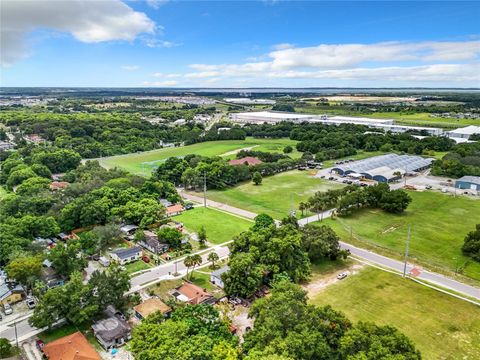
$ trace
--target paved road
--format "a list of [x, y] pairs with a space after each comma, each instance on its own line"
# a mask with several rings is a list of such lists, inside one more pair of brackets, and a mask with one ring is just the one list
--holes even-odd
[[[139, 274], [131, 278], [131, 290], [127, 293], [133, 293], [147, 286], [146, 285], [164, 280], [172, 279], [181, 277], [185, 275], [187, 271], [187, 269], [183, 263], [184, 256], [174, 262], [169, 262], [169, 263], [160, 265], [145, 272]], [[221, 245], [218, 245], [198, 252], [195, 254], [201, 254], [202, 260], [200, 267], [209, 264], [209, 261], [207, 260], [208, 254], [214, 251], [217, 253], [220, 259], [228, 257], [230, 252], [229, 253], [228, 242]], [[175, 277], [174, 273], [180, 274]]]
[[[476, 287], [468, 285], [440, 274], [424, 270], [420, 270], [420, 274], [417, 278], [470, 297], [480, 300], [480, 289]], [[341, 247], [350, 250], [351, 254], [357, 257], [368, 261], [374, 264], [402, 272], [404, 266], [403, 262], [386, 257], [364, 249], [356, 247], [347, 243], [341, 242]], [[257, 214], [228, 205], [213, 201], [207, 199], [207, 205], [222, 210], [253, 219]], [[315, 215], [299, 220], [301, 227], [322, 217], [322, 215]], [[190, 200], [203, 202], [203, 198], [183, 192], [181, 195]], [[331, 216], [333, 210], [328, 210], [323, 213], [323, 218], [327, 218]], [[413, 269], [412, 265], [408, 264], [407, 269], [408, 274]]]

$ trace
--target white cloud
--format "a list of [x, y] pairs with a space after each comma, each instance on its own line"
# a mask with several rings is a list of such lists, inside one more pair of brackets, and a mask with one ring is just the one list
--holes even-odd
[[259, 86], [273, 80], [288, 79], [301, 79], [316, 85], [318, 79], [337, 80], [344, 80], [352, 84], [363, 82], [368, 82], [374, 86], [387, 82], [425, 84], [436, 83], [460, 85], [465, 84], [477, 86], [480, 80], [480, 41], [461, 41], [457, 42], [386, 42], [374, 44], [353, 44], [321, 45], [313, 47], [296, 48], [288, 44], [278, 44], [265, 61], [251, 62], [240, 64], [192, 64], [188, 66], [195, 71], [185, 74], [185, 78], [196, 79], [220, 78], [224, 83], [237, 81], [237, 79], [248, 79]]
[[155, 38], [145, 38], [144, 41], [147, 46], [153, 48], [161, 47], [162, 48], [169, 48], [176, 47], [182, 45], [179, 43], [172, 42], [170, 41], [162, 40]]
[[170, 80], [172, 81], [165, 81], [151, 82], [147, 81], [143, 82], [144, 87], [145, 86], [154, 87], [173, 87], [178, 85], [178, 82], [176, 81]]
[[135, 11], [120, 0], [44, 0], [40, 1], [34, 0], [4, 0], [0, 2], [2, 16], [1, 37], [2, 50], [1, 55], [1, 65], [9, 65], [29, 55], [29, 51], [26, 41], [26, 35], [35, 30], [44, 28], [69, 33], [80, 42], [93, 43], [116, 40], [133, 41], [140, 33], [156, 33], [156, 24], [144, 13]]
[[169, 2], [169, 0], [146, 0], [147, 5], [155, 9], [158, 9], [165, 4]]
[[177, 78], [183, 76], [183, 74], [177, 73], [163, 73], [157, 72], [152, 74], [153, 77], [168, 78]]
[[124, 65], [120, 66], [121, 69], [129, 71], [134, 71], [140, 69], [140, 66], [136, 65]]

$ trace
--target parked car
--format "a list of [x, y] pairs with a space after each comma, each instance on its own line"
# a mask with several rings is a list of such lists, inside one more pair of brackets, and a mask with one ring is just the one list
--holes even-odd
[[429, 190], [430, 189], [432, 189], [432, 186], [431, 185], [427, 185], [425, 188]]
[[96, 254], [95, 254], [91, 256], [91, 259], [95, 261], [98, 261], [100, 259], [100, 255]]
[[5, 315], [9, 315], [13, 313], [13, 310], [11, 306], [9, 305], [11, 304], [6, 303], [2, 306], [4, 307], [4, 311]]
[[150, 258], [148, 256], [144, 255], [143, 257], [142, 255], [142, 261], [146, 262], [144, 263], [148, 263], [150, 262]]
[[320, 178], [324, 179], [325, 177], [323, 174]]
[[107, 267], [110, 265], [110, 260], [107, 258], [102, 256], [100, 257], [99, 258], [99, 262], [102, 266]]
[[335, 180], [335, 178], [333, 177], [329, 177], [328, 180]]
[[38, 339], [37, 341], [36, 339], [36, 346], [38, 350], [43, 351], [43, 346], [44, 348], [45, 344], [42, 340]]
[[36, 301], [34, 297], [30, 296], [28, 296], [25, 301], [28, 308], [31, 309], [35, 308], [36, 306]]
[[187, 205], [186, 203], [184, 207], [185, 209], [186, 210], [190, 210], [194, 208], [194, 207], [192, 203], [187, 203]]
[[341, 280], [347, 277], [349, 275], [345, 272], [343, 272], [339, 274], [338, 273], [337, 278], [339, 280]]

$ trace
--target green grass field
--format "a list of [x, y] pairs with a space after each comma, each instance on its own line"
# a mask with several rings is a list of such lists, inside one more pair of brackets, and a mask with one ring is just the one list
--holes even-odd
[[[189, 154], [193, 154], [205, 156], [229, 156], [229, 153], [246, 148], [252, 148], [252, 150], [270, 152], [283, 152], [283, 148], [288, 145], [295, 146], [296, 141], [288, 139], [260, 139], [248, 138], [245, 140], [232, 140], [205, 142], [176, 148], [167, 148], [149, 151], [109, 157], [98, 159], [101, 165], [107, 168], [119, 167], [132, 173], [148, 175], [149, 172], [155, 164], [151, 162], [161, 162], [170, 157], [181, 157]], [[300, 157], [301, 154], [295, 150], [289, 155], [292, 157]], [[142, 164], [144, 163], [152, 163], [150, 164]]]
[[185, 211], [181, 215], [174, 217], [174, 221], [179, 221], [183, 223], [187, 230], [194, 232], [198, 232], [203, 224], [205, 227], [208, 241], [214, 244], [220, 244], [230, 240], [241, 232], [246, 230], [253, 225], [252, 221], [237, 217], [221, 211], [210, 208], [198, 207], [191, 210]]
[[387, 112], [367, 113], [363, 114], [359, 112], [345, 111], [335, 109], [331, 110], [318, 108], [314, 106], [306, 106], [308, 107], [295, 108], [296, 112], [302, 113], [339, 115], [386, 119], [395, 119], [396, 124], [399, 124], [415, 126], [425, 126], [438, 127], [448, 129], [480, 124], [480, 120], [476, 119], [463, 119], [449, 118], [431, 117], [429, 113], [414, 113], [392, 112]]
[[264, 178], [262, 184], [257, 186], [250, 182], [225, 190], [208, 191], [206, 196], [210, 199], [257, 213], [265, 213], [279, 220], [287, 216], [291, 210], [297, 209], [299, 203], [306, 200], [317, 191], [325, 191], [329, 189], [338, 188], [342, 185], [331, 182], [321, 179], [312, 177], [309, 171], [299, 171], [295, 170], [278, 174]]
[[152, 267], [148, 264], [141, 260], [137, 260], [137, 261], [124, 265], [126, 269], [127, 273], [131, 274], [137, 272], [137, 271], [146, 270]]
[[398, 276], [373, 268], [364, 268], [357, 274], [331, 285], [317, 293], [311, 300], [313, 304], [322, 306], [328, 304], [338, 310], [342, 311], [353, 321], [369, 321], [382, 325], [391, 324], [411, 338], [422, 353], [424, 359], [480, 359], [480, 307], [439, 292]]
[[[458, 268], [464, 267], [463, 274], [473, 279], [480, 280], [480, 264], [462, 255], [461, 250], [466, 234], [474, 229], [479, 220], [480, 208], [480, 201], [461, 196], [455, 197], [435, 192], [408, 192], [413, 199], [405, 213], [400, 215], [386, 213], [380, 210], [363, 210], [350, 217], [325, 220], [323, 223], [331, 225], [341, 238], [348, 242], [370, 248], [397, 258], [403, 258], [409, 224], [411, 226], [410, 261], [416, 261], [435, 270], [441, 269], [453, 272]], [[350, 240], [350, 228], [352, 228], [353, 238]]]

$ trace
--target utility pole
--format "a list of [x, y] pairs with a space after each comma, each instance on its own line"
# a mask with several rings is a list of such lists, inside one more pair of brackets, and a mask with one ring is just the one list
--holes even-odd
[[409, 224], [408, 230], [408, 234], [406, 242], [406, 247], [404, 263], [403, 277], [406, 277], [407, 263], [409, 247], [410, 233], [410, 226]]
[[18, 349], [19, 345], [18, 340], [17, 327], [17, 323], [15, 319], [14, 324], [15, 336], [16, 342], [16, 346]]
[[204, 205], [205, 209], [207, 207], [206, 196], [207, 187], [206, 184], [206, 171], [204, 171]]

